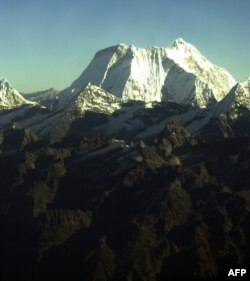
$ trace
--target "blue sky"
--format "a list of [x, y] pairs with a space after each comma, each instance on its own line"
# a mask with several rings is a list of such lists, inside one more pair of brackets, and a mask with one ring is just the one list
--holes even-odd
[[28, 92], [53, 87], [62, 89], [68, 86], [80, 75], [97, 51], [103, 48], [120, 43], [131, 44], [141, 47], [155, 46], [169, 46], [176, 38], [181, 37], [194, 45], [209, 59], [214, 63], [225, 68], [239, 81], [244, 81], [250, 74], [250, 0], [122, 0], [90, 0], [0, 0], [0, 76], [7, 78], [18, 91]]

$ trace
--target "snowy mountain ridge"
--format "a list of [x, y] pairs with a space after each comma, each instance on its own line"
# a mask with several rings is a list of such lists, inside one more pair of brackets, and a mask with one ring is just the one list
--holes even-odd
[[50, 137], [55, 140], [59, 138], [64, 136], [65, 131], [69, 130], [72, 123], [76, 120], [80, 118], [84, 118], [86, 112], [92, 112], [102, 114], [108, 116], [120, 109], [121, 105], [121, 100], [115, 96], [111, 94], [96, 86], [89, 83], [78, 95], [75, 99], [71, 101], [65, 109], [63, 114], [53, 125], [53, 129], [51, 130]]
[[235, 79], [224, 69], [216, 66], [210, 62], [192, 45], [179, 38], [168, 48], [159, 47], [138, 48], [133, 45], [129, 46], [121, 44], [104, 49], [96, 53], [93, 59], [88, 66], [83, 72], [61, 96], [61, 104], [80, 92], [89, 82], [120, 98], [125, 101], [130, 100], [141, 100], [147, 102], [169, 100], [176, 102], [194, 104], [200, 107], [205, 107], [213, 103], [222, 99], [236, 83]]
[[238, 83], [234, 86], [226, 97], [220, 102], [215, 106], [217, 108], [217, 112], [223, 113], [229, 110], [230, 109], [232, 118], [235, 119], [238, 117], [238, 113], [241, 108], [243, 107], [249, 110], [250, 110], [250, 81], [249, 79], [242, 83]]
[[[178, 38], [170, 47], [166, 48], [155, 47], [143, 48], [121, 44], [107, 48], [96, 53], [95, 57], [79, 78], [74, 81], [69, 87], [58, 93], [54, 93], [53, 89], [45, 91], [34, 93], [34, 97], [38, 102], [37, 106], [21, 97], [20, 101], [12, 100], [18, 98], [20, 94], [10, 86], [6, 79], [1, 82], [1, 88], [6, 90], [4, 96], [9, 98], [9, 106], [2, 106], [5, 110], [0, 111], [0, 125], [5, 128], [12, 127], [14, 123], [23, 128], [30, 128], [36, 132], [39, 137], [53, 141], [59, 140], [68, 135], [76, 133], [90, 134], [101, 133], [119, 136], [123, 138], [140, 139], [151, 137], [162, 130], [169, 119], [177, 119], [190, 133], [197, 135], [210, 123], [224, 115], [228, 122], [234, 125], [237, 120], [244, 120], [246, 124], [250, 108], [250, 79], [238, 84], [227, 71], [212, 64], [192, 45]], [[28, 106], [19, 106], [24, 104]]]

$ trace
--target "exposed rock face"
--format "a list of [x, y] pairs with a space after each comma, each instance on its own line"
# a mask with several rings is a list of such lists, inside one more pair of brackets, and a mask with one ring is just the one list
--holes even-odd
[[184, 128], [177, 120], [173, 119], [172, 120], [170, 119], [167, 123], [165, 128], [163, 131], [160, 135], [161, 138], [164, 138], [168, 140], [172, 146], [174, 148], [182, 146], [186, 144], [193, 145], [197, 144], [196, 143], [196, 141], [194, 137], [186, 130]]
[[[166, 124], [165, 128], [153, 141], [127, 142], [102, 136], [89, 138], [82, 136], [69, 137], [53, 145], [38, 140], [20, 148], [16, 153], [0, 155], [0, 236], [1, 246], [0, 257], [2, 262], [0, 269], [2, 280], [94, 280], [158, 280], [182, 280], [186, 278], [197, 280], [204, 278], [222, 280], [228, 265], [234, 264], [237, 268], [249, 264], [250, 210], [249, 174], [250, 170], [249, 138], [237, 138], [202, 141], [196, 140], [176, 121], [171, 120]], [[163, 153], [163, 138], [170, 147], [167, 153]]]

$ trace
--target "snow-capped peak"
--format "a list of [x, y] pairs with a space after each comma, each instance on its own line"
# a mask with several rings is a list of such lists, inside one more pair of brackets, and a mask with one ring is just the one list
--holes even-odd
[[168, 48], [158, 47], [138, 48], [132, 45], [119, 44], [99, 51], [78, 79], [73, 82], [71, 86], [60, 95], [61, 99], [61, 106], [65, 101], [77, 96], [79, 93], [89, 82], [120, 98], [125, 101], [130, 100], [141, 100], [147, 102], [167, 100], [184, 103], [191, 103], [203, 107], [220, 100], [225, 96], [236, 83], [233, 77], [225, 70], [216, 66], [210, 62], [192, 45], [179, 38]]
[[187, 42], [182, 38], [177, 38], [171, 45], [171, 46], [176, 48], [177, 47], [183, 47], [188, 46], [186, 47], [193, 46]]
[[250, 75], [245, 81], [241, 83], [243, 86], [244, 87], [246, 87], [250, 88]]
[[13, 88], [11, 84], [9, 83], [7, 79], [2, 77], [1, 79], [0, 77], [0, 90], [6, 90], [8, 88]]
[[24, 104], [36, 104], [36, 103], [26, 100], [18, 91], [14, 89], [12, 85], [10, 84], [6, 78], [0, 78], [0, 108], [12, 108], [17, 107]]
[[183, 38], [179, 37], [180, 38], [177, 38], [174, 42], [178, 43], [183, 44], [187, 43]]

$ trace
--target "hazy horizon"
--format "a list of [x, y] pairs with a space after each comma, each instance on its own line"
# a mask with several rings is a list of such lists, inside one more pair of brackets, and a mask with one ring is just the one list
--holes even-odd
[[0, 76], [7, 78], [14, 87], [21, 92], [29, 92], [42, 90], [53, 87], [60, 90], [68, 86], [80, 75], [90, 62], [96, 52], [107, 47], [121, 43], [143, 47], [153, 46], [166, 47], [179, 37], [192, 44], [213, 63], [228, 70], [238, 82], [242, 82], [250, 75], [250, 60], [249, 56], [250, 42], [249, 36], [250, 22], [248, 14], [250, 7], [250, 2], [246, 0], [239, 1], [229, 0], [212, 1], [184, 0], [171, 1], [155, 0], [157, 1], [141, 0], [115, 1], [109, 0], [104, 2], [95, 0], [88, 3], [78, 0], [45, 0], [41, 1], [21, 0], [11, 0], [1, 3], [0, 18], [1, 31], [0, 58]]

